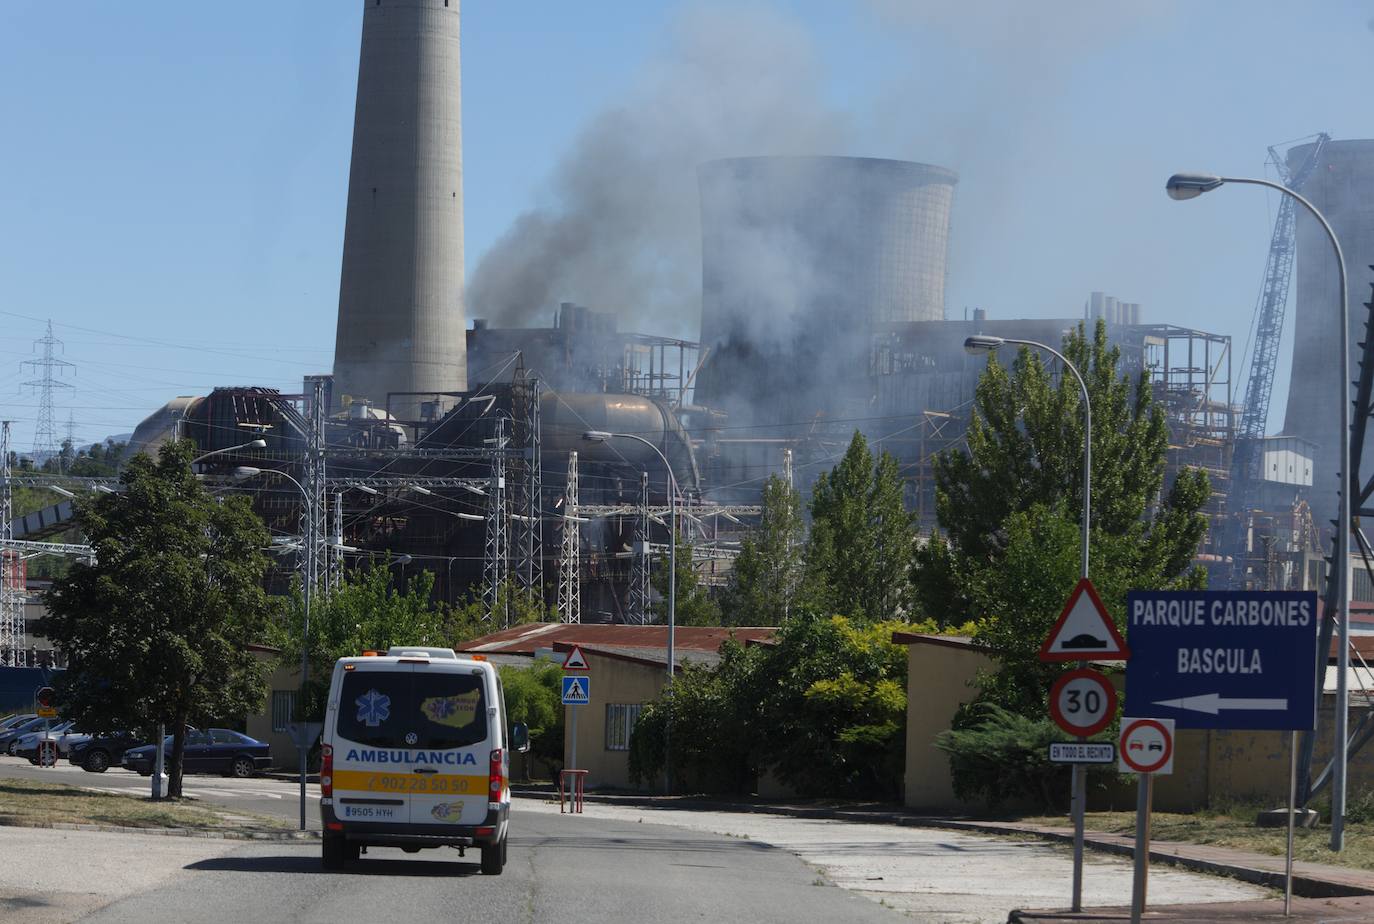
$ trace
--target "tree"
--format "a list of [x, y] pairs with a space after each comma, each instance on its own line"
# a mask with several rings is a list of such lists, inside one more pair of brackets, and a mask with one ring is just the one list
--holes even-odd
[[541, 660], [528, 667], [511, 665], [501, 666], [499, 671], [504, 689], [508, 721], [512, 723], [523, 723], [528, 727], [530, 736], [530, 750], [527, 755], [527, 772], [533, 760], [542, 761], [550, 770], [561, 765], [564, 751], [564, 712], [561, 683], [562, 671], [558, 664], [547, 660]]
[[265, 695], [264, 666], [248, 648], [266, 638], [271, 607], [262, 587], [270, 536], [245, 497], [215, 498], [191, 472], [193, 443], [178, 440], [164, 445], [156, 462], [143, 453], [135, 456], [121, 476], [123, 491], [78, 500], [76, 519], [96, 555], [94, 563], [78, 563], [45, 595], [48, 612], [41, 631], [68, 654], [71, 666], [57, 683], [62, 714], [91, 729], [134, 728], [149, 732], [160, 723], [173, 730], [169, 796], [180, 796], [186, 724], [190, 721], [234, 717], [261, 710]]
[[[702, 582], [694, 566], [693, 547], [686, 536], [679, 534], [675, 550], [676, 568], [674, 623], [680, 626], [721, 626], [721, 611], [709, 588]], [[667, 554], [657, 558], [650, 576], [651, 584], [659, 598], [650, 606], [658, 622], [667, 624], [669, 585], [668, 579], [669, 567]]]
[[[367, 650], [385, 651], [394, 645], [449, 647], [489, 630], [478, 613], [456, 612], [431, 599], [435, 574], [426, 570], [413, 577], [399, 591], [392, 583], [393, 568], [381, 562], [347, 572], [342, 585], [329, 595], [317, 594], [312, 600], [309, 633], [310, 675], [299, 710], [301, 716], [313, 721], [323, 718], [333, 665], [341, 657], [358, 655]], [[283, 620], [274, 628], [273, 642], [281, 651], [282, 663], [288, 667], [301, 664], [303, 613], [302, 598], [297, 590]]]
[[[1026, 716], [1042, 712], [1048, 687], [1064, 668], [1040, 664], [1037, 651], [1078, 577], [1083, 425], [1078, 384], [1067, 374], [1055, 385], [1037, 353], [1022, 349], [1009, 372], [992, 357], [979, 383], [965, 451], [953, 450], [936, 459], [937, 515], [943, 532], [916, 550], [914, 571], [915, 600], [924, 612], [939, 621], [977, 621], [976, 639], [1000, 661], [1000, 672], [984, 679], [983, 697]], [[1090, 342], [1082, 327], [1066, 336], [1062, 352], [1082, 371], [1093, 406], [1091, 575], [1107, 608], [1121, 621], [1125, 591], [1134, 588], [1200, 587], [1206, 576], [1191, 563], [1207, 524], [1200, 510], [1211, 492], [1207, 475], [1199, 470], [1183, 470], [1162, 498], [1168, 432], [1162, 409], [1156, 406], [1144, 371], [1134, 384], [1118, 373], [1119, 349], [1107, 347], [1105, 325], [1099, 322]]]
[[806, 553], [807, 593], [819, 611], [847, 614], [859, 619], [876, 620], [888, 619], [900, 612], [908, 594], [909, 570], [913, 543], [912, 518], [904, 507], [900, 474], [895, 458], [884, 452], [875, 463], [863, 434], [856, 431], [843, 459], [833, 470], [818, 477], [811, 502], [812, 530]]
[[762, 496], [762, 513], [759, 528], [743, 539], [740, 552], [735, 561], [721, 606], [722, 622], [729, 625], [779, 626], [788, 618], [799, 599], [802, 586], [805, 526], [802, 518], [800, 494], [775, 474], [764, 485]]

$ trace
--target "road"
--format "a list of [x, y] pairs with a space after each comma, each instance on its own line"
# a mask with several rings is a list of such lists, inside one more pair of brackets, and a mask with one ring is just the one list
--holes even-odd
[[[140, 921], [369, 921], [404, 914], [438, 915], [441, 919], [579, 922], [584, 921], [870, 921], [910, 919], [971, 924], [1005, 921], [1012, 908], [1061, 907], [1067, 903], [1071, 863], [1068, 849], [1033, 840], [908, 827], [669, 808], [635, 808], [589, 803], [585, 815], [561, 815], [555, 801], [515, 799], [509, 866], [501, 877], [480, 876], [475, 853], [461, 860], [453, 849], [408, 856], [395, 849], [375, 849], [345, 874], [326, 874], [320, 868], [318, 843], [228, 841], [109, 833], [0, 828], [0, 919], [7, 921]], [[187, 792], [237, 812], [253, 811], [295, 820], [297, 811], [295, 784], [267, 778], [246, 780], [189, 776]], [[1157, 867], [1150, 876], [1150, 900], [1158, 904], [1252, 900], [1269, 894], [1244, 883]], [[0, 774], [144, 794], [149, 780], [120, 770], [94, 776], [76, 768], [46, 769], [0, 759]], [[1129, 902], [1130, 861], [1089, 854], [1085, 878], [1085, 903], [1092, 907]]]

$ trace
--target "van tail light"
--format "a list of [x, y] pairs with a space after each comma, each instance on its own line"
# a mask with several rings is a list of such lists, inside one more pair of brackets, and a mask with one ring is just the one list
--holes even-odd
[[322, 797], [332, 797], [332, 745], [326, 744], [322, 746], [322, 762], [319, 780]]
[[503, 749], [494, 749], [490, 755], [489, 784], [489, 801], [499, 801], [505, 784]]

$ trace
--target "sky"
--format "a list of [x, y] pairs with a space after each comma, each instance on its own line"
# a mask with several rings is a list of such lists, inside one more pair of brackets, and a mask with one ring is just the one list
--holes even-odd
[[[1368, 87], [1374, 86], [1374, 0], [1332, 0], [1304, 9], [1271, 1], [1098, 3], [1085, 0], [736, 0], [603, 0], [596, 2], [467, 0], [463, 9], [462, 85], [467, 278], [523, 218], [586, 206], [576, 195], [589, 155], [608, 151], [652, 176], [655, 192], [684, 216], [639, 234], [622, 224], [607, 227], [596, 257], [613, 272], [623, 257], [627, 293], [648, 262], [655, 286], [674, 290], [648, 333], [695, 337], [699, 279], [691, 157], [780, 152], [880, 156], [937, 164], [958, 171], [946, 301], [950, 318], [981, 306], [994, 318], [1078, 316], [1093, 289], [1141, 304], [1144, 319], [1229, 334], [1239, 355], [1247, 341], [1277, 203], [1258, 187], [1231, 187], [1183, 204], [1164, 196], [1164, 179], [1180, 169], [1273, 178], [1266, 147], [1326, 130], [1337, 140], [1374, 137]], [[13, 421], [13, 448], [30, 449], [38, 412], [39, 340], [50, 320], [62, 366], [53, 400], [56, 429], [83, 444], [126, 432], [170, 398], [236, 384], [300, 391], [301, 375], [331, 370], [362, 6], [353, 0], [242, 0], [226, 3], [6, 0], [0, 6], [0, 417]], [[1283, 344], [1270, 428], [1281, 426], [1291, 330]], [[1353, 290], [1364, 293], [1374, 255], [1349, 254]], [[551, 297], [601, 305], [573, 276]]]

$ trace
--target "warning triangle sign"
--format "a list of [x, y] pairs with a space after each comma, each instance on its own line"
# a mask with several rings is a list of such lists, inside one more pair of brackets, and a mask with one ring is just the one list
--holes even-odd
[[589, 665], [584, 655], [579, 646], [574, 645], [565, 658], [562, 666], [564, 670], [589, 670]]
[[1040, 650], [1039, 658], [1043, 661], [1108, 660], [1127, 660], [1130, 656], [1128, 648], [1089, 579], [1082, 577], [1069, 598], [1065, 607]]

